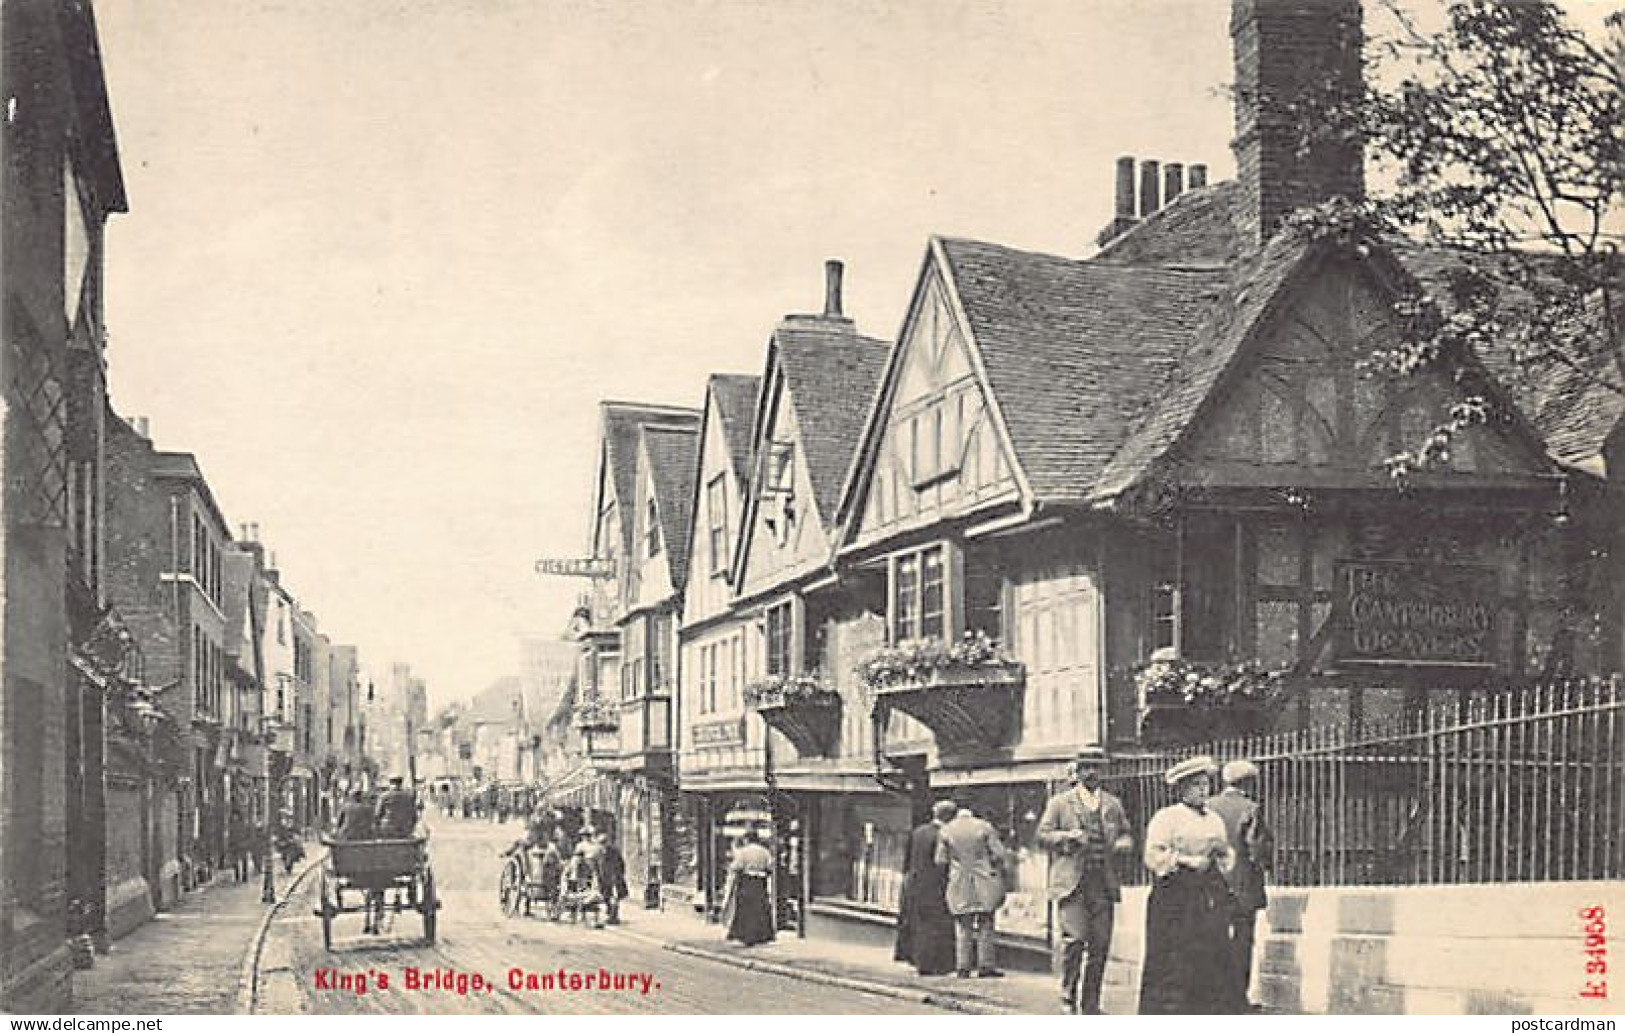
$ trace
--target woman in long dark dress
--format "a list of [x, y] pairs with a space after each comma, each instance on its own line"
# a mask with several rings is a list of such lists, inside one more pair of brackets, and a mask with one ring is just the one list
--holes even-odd
[[1211, 787], [1212, 759], [1200, 756], [1179, 763], [1165, 774], [1165, 782], [1174, 787], [1179, 801], [1157, 812], [1147, 830], [1144, 860], [1155, 878], [1147, 904], [1145, 947], [1139, 1010], [1141, 1014], [1236, 1014], [1248, 1010], [1235, 976], [1229, 943], [1228, 888], [1223, 875], [1235, 862], [1222, 819], [1204, 806]]
[[773, 865], [772, 854], [760, 843], [754, 830], [747, 830], [733, 853], [726, 896], [725, 911], [727, 926], [726, 938], [749, 946], [773, 940], [775, 935], [769, 886]]
[[957, 813], [957, 804], [942, 800], [933, 809], [933, 820], [918, 827], [912, 833], [905, 862], [895, 959], [912, 963], [920, 975], [942, 975], [954, 970], [954, 923], [946, 903], [946, 866], [936, 864], [937, 847], [941, 825]]

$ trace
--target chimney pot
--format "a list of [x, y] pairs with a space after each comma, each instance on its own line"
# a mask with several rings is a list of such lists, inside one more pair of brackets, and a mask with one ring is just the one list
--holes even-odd
[[1140, 215], [1143, 219], [1153, 214], [1160, 208], [1159, 187], [1160, 163], [1155, 160], [1146, 160], [1141, 163], [1140, 195], [1139, 200]]
[[1188, 176], [1188, 189], [1193, 190], [1204, 188], [1207, 184], [1208, 169], [1206, 164], [1193, 164], [1189, 167]]
[[1163, 205], [1170, 204], [1184, 192], [1184, 166], [1180, 163], [1169, 163], [1164, 166], [1164, 178]]
[[836, 258], [825, 261], [826, 289], [824, 312], [825, 317], [839, 318], [843, 317], [842, 306], [842, 285], [844, 269], [844, 263]]
[[1132, 219], [1135, 215], [1135, 193], [1134, 182], [1135, 158], [1131, 156], [1122, 156], [1116, 160], [1116, 170], [1115, 215]]

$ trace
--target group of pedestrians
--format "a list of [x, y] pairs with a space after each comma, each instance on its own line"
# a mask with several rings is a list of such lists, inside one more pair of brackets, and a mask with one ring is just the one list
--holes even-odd
[[539, 906], [549, 921], [564, 921], [594, 928], [620, 924], [620, 904], [628, 895], [624, 857], [607, 832], [585, 829], [573, 838], [554, 813], [539, 807], [532, 815], [525, 838], [513, 844], [504, 855], [519, 867], [519, 884], [509, 891], [518, 893], [518, 902], [528, 916]]
[[[1214, 761], [1201, 756], [1180, 762], [1163, 776], [1177, 801], [1155, 813], [1147, 828], [1142, 860], [1154, 878], [1148, 901], [1139, 1011], [1143, 1014], [1228, 1014], [1253, 1010], [1247, 999], [1257, 912], [1265, 906], [1264, 873], [1270, 862], [1272, 839], [1257, 802], [1258, 770], [1249, 760], [1232, 761], [1223, 768], [1224, 790], [1213, 794]], [[936, 802], [931, 819], [914, 830], [908, 846], [895, 957], [913, 964], [921, 976], [954, 973], [963, 978], [1003, 976], [996, 964], [993, 921], [1014, 875], [1014, 861], [991, 824], [951, 800]], [[1050, 798], [1037, 827], [1037, 842], [1049, 855], [1048, 898], [1055, 904], [1060, 930], [1061, 996], [1067, 1009], [1097, 1015], [1120, 889], [1115, 857], [1133, 853], [1134, 838], [1121, 800], [1101, 788], [1098, 768], [1082, 757], [1069, 766], [1071, 788]]]

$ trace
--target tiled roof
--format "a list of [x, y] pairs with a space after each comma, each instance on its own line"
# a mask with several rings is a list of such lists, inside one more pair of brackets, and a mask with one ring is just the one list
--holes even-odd
[[1092, 495], [1097, 499], [1107, 499], [1134, 485], [1173, 444], [1191, 423], [1233, 357], [1307, 254], [1308, 244], [1294, 234], [1282, 233], [1272, 239], [1267, 246], [1232, 268], [1223, 278], [1228, 281], [1209, 305], [1187, 347], [1168, 368], [1166, 379], [1146, 397], [1148, 401], [1131, 424], [1131, 431], [1096, 483]]
[[647, 452], [663, 544], [667, 556], [673, 587], [679, 589], [685, 585], [689, 555], [693, 496], [699, 446], [698, 430], [652, 424], [643, 427], [644, 448]]
[[[1543, 436], [1550, 457], [1572, 466], [1596, 460], [1608, 434], [1625, 414], [1625, 396], [1618, 388], [1625, 385], [1611, 357], [1602, 356], [1578, 370], [1557, 364], [1533, 377], [1513, 365], [1504, 349], [1484, 349], [1479, 358], [1502, 385], [1529, 423]], [[1187, 193], [1104, 247], [1093, 261], [1119, 265], [1232, 263], [1243, 250], [1232, 212], [1241, 199], [1237, 182], [1230, 180]], [[1392, 252], [1407, 272], [1425, 284], [1436, 284], [1448, 269], [1462, 261], [1462, 252], [1397, 240], [1391, 242]]]
[[1129, 427], [1187, 347], [1208, 305], [1227, 280], [1222, 270], [1108, 265], [1028, 252], [970, 240], [944, 239], [938, 241], [979, 351], [990, 388], [1002, 411], [1019, 465], [1037, 501], [1085, 502], [1094, 482], [1121, 445]]
[[710, 379], [711, 394], [716, 401], [721, 420], [724, 439], [735, 474], [742, 482], [749, 478], [753, 431], [753, 418], [762, 378], [754, 375], [713, 374]]
[[827, 528], [835, 521], [842, 491], [891, 347], [888, 343], [862, 336], [837, 324], [828, 329], [780, 326], [772, 342], [794, 407], [805, 462], [820, 517]]
[[[601, 404], [603, 427], [603, 440], [617, 502], [622, 508], [631, 506], [636, 495], [636, 466], [640, 427], [651, 425], [698, 428], [701, 415], [698, 410], [682, 408], [613, 401], [606, 401]], [[622, 536], [621, 549], [631, 551], [635, 522], [624, 509], [620, 521]]]
[[[1544, 440], [1549, 456], [1561, 464], [1577, 466], [1599, 460], [1606, 438], [1625, 414], [1625, 384], [1613, 355], [1603, 348], [1592, 354], [1579, 344], [1562, 350], [1574, 363], [1551, 361], [1535, 366], [1514, 361], [1510, 348], [1484, 349], [1479, 357]], [[1397, 241], [1391, 249], [1407, 271], [1428, 287], [1439, 286], [1451, 270], [1467, 263], [1468, 257], [1457, 251]], [[1577, 343], [1604, 340], [1600, 300], [1576, 335]], [[1527, 296], [1508, 277], [1501, 287], [1507, 292], [1502, 311], [1514, 318], [1519, 306], [1528, 303]], [[1448, 291], [1434, 290], [1432, 295], [1444, 302], [1448, 297]], [[1475, 256], [1475, 262], [1482, 270], [1485, 256]], [[1507, 331], [1515, 335], [1519, 329], [1515, 324]]]
[[1228, 265], [1244, 251], [1233, 217], [1233, 205], [1239, 201], [1239, 186], [1233, 179], [1187, 192], [1105, 246], [1092, 260], [1100, 262], [1129, 265]]

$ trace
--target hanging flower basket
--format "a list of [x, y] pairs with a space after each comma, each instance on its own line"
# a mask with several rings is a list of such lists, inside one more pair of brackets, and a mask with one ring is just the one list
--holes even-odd
[[609, 701], [601, 698], [591, 698], [577, 705], [574, 714], [574, 724], [577, 730], [584, 732], [613, 732], [618, 730], [620, 721], [619, 708]]
[[968, 633], [963, 640], [951, 643], [940, 640], [909, 641], [875, 651], [858, 668], [857, 674], [873, 694], [875, 707], [891, 707], [923, 723], [936, 737], [940, 751], [951, 753], [1008, 746], [1019, 730], [1025, 675], [1023, 666], [1006, 657], [995, 640], [981, 633]]
[[815, 678], [803, 676], [771, 676], [746, 686], [743, 694], [746, 704], [756, 710], [768, 725], [783, 734], [802, 756], [829, 756], [834, 752], [839, 736], [842, 700], [840, 695]]

